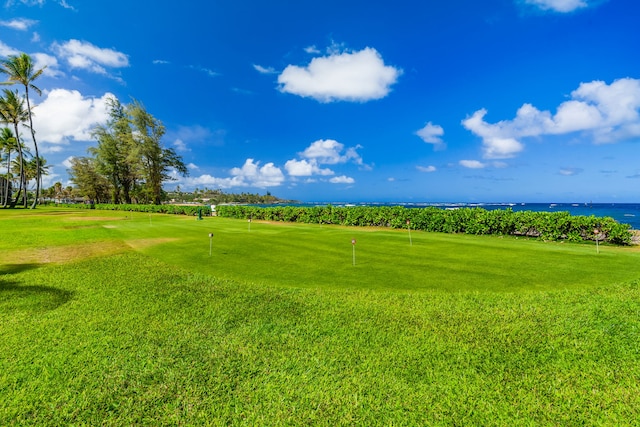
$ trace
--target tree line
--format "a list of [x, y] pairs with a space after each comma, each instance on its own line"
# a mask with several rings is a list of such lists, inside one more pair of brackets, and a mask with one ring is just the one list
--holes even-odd
[[[73, 157], [69, 171], [70, 180], [76, 188], [62, 187], [62, 183], [56, 183], [52, 188], [42, 191], [42, 176], [48, 174], [46, 160], [40, 156], [33, 121], [33, 107], [30, 96], [33, 91], [41, 96], [42, 92], [33, 82], [43, 74], [46, 67], [36, 69], [34, 62], [27, 53], [10, 56], [0, 62], [0, 74], [6, 75], [7, 79], [2, 85], [21, 85], [23, 91], [3, 89], [0, 99], [0, 122], [6, 126], [0, 129], [0, 163], [5, 171], [0, 177], [0, 201], [3, 207], [27, 206], [29, 198], [33, 195], [31, 208], [35, 208], [41, 199], [41, 195], [85, 200], [90, 202], [133, 203], [146, 203], [159, 204], [167, 197], [162, 187], [163, 182], [174, 179], [173, 172], [187, 177], [187, 169], [179, 155], [172, 149], [163, 147], [161, 139], [165, 133], [164, 124], [149, 113], [137, 99], [125, 106], [113, 97], [108, 101], [109, 119], [105, 124], [96, 126], [92, 131], [92, 136], [97, 142], [97, 146], [90, 148], [87, 157]], [[35, 154], [30, 152], [20, 132], [21, 126], [29, 130]], [[32, 194], [29, 190], [29, 185], [33, 181], [35, 189]]]

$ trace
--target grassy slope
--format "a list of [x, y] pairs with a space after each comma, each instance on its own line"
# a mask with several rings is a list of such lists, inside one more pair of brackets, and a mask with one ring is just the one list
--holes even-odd
[[[50, 223], [12, 218], [0, 211], [3, 261], [0, 273], [0, 396], [0, 424], [81, 424], [282, 424], [359, 425], [420, 424], [623, 424], [640, 416], [640, 287], [638, 281], [638, 252], [607, 247], [597, 258], [592, 247], [469, 237], [414, 235], [411, 248], [405, 235], [357, 230], [254, 225], [250, 234], [245, 223], [156, 217], [140, 216], [115, 222], [72, 220], [63, 216]], [[63, 252], [79, 257], [97, 255], [67, 264], [41, 264], [11, 259], [16, 244], [25, 253], [28, 240], [38, 240], [38, 253]], [[542, 264], [534, 292], [517, 279], [519, 270]], [[76, 240], [99, 243], [105, 254], [88, 250], [80, 254], [64, 246]], [[423, 284], [435, 276], [405, 272], [418, 267], [430, 273], [434, 270], [449, 292], [441, 292]], [[255, 270], [275, 266], [285, 281], [281, 282]], [[208, 230], [215, 232], [216, 256], [208, 258]], [[351, 265], [351, 234], [358, 239], [356, 268]], [[28, 224], [37, 226], [35, 232], [5, 233]], [[147, 254], [130, 251], [117, 239], [124, 238]], [[335, 274], [330, 267], [313, 267], [319, 258], [325, 265], [340, 264]], [[148, 239], [180, 239], [150, 246]], [[609, 278], [596, 274], [613, 263]], [[446, 262], [434, 263], [427, 256], [445, 256]], [[484, 269], [481, 276], [470, 273], [473, 266]], [[232, 280], [212, 278], [218, 272]], [[293, 250], [287, 249], [291, 240], [298, 242]], [[490, 283], [473, 286], [472, 279]], [[543, 257], [524, 262], [520, 257]], [[251, 280], [242, 282], [243, 270]], [[251, 263], [236, 260], [245, 256]]]

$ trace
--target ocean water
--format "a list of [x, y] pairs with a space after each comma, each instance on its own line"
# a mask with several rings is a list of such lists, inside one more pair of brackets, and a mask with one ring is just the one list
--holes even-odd
[[371, 203], [321, 202], [305, 203], [294, 204], [297, 206], [321, 206], [330, 204], [334, 206], [403, 206], [409, 208], [418, 208], [432, 206], [439, 207], [445, 209], [453, 209], [463, 207], [478, 207], [489, 210], [502, 209], [510, 208], [515, 211], [537, 211], [554, 212], [565, 211], [573, 215], [604, 217], [611, 217], [621, 223], [629, 224], [633, 229], [640, 230], [640, 203], [397, 203], [375, 202]]

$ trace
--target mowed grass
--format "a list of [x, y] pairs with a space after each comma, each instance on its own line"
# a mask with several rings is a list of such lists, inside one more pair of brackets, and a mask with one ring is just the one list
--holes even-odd
[[[0, 397], [0, 425], [563, 425], [630, 425], [640, 418], [640, 255], [634, 248], [602, 247], [599, 255], [592, 246], [493, 238], [412, 233], [412, 247], [406, 232], [255, 223], [217, 218], [196, 219], [154, 215], [73, 211], [42, 210], [34, 212], [0, 211]], [[352, 265], [351, 238], [356, 238], [356, 266]], [[210, 257], [208, 232], [214, 232]]]

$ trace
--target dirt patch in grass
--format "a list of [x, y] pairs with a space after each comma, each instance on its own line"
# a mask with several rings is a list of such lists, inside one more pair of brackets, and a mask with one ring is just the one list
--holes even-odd
[[72, 221], [117, 221], [124, 220], [127, 218], [125, 217], [118, 217], [110, 216], [112, 217], [88, 216], [75, 216], [67, 218], [67, 220]]
[[118, 241], [94, 242], [96, 243], [61, 246], [56, 246], [26, 249], [14, 251], [8, 254], [3, 254], [2, 261], [3, 264], [32, 264], [65, 263], [95, 257], [109, 255], [126, 251], [132, 249], [137, 250], [144, 249], [159, 244], [177, 240], [176, 238], [155, 238], [151, 239], [140, 239], [128, 240], [124, 242]]
[[58, 246], [35, 248], [25, 249], [12, 252], [3, 257], [3, 263], [13, 264], [14, 263], [62, 263], [121, 252], [129, 248], [123, 242], [115, 241], [107, 241], [88, 244], [83, 244], [64, 246]]
[[124, 241], [128, 246], [136, 250], [144, 249], [153, 246], [160, 244], [180, 240], [176, 238], [150, 238], [148, 239], [140, 239], [130, 240]]

